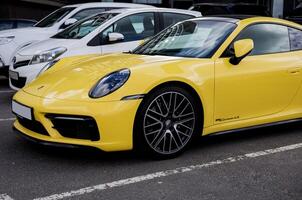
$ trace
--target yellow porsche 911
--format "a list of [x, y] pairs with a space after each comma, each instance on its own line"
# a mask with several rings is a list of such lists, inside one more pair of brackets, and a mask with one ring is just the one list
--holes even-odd
[[302, 76], [302, 26], [280, 19], [253, 17], [243, 19], [216, 17], [204, 17], [185, 21], [168, 28], [129, 53], [102, 56], [92, 55], [62, 59], [33, 82], [14, 95], [11, 108], [18, 118], [14, 124], [15, 130], [28, 138], [45, 144], [66, 145], [80, 145], [96, 147], [104, 151], [115, 151], [135, 149], [162, 158], [174, 156], [182, 152], [196, 136], [289, 122], [302, 118], [302, 90], [301, 86]]

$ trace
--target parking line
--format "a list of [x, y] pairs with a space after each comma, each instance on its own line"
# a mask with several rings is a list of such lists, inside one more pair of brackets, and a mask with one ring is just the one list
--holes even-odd
[[[0, 123], [2, 121], [12, 121], [16, 119], [17, 118], [7, 118], [5, 119], [0, 119]], [[0, 198], [0, 200], [1, 200], [1, 199]]]
[[9, 195], [5, 194], [0, 194], [0, 200], [13, 200]]
[[299, 144], [294, 144], [290, 145], [267, 150], [250, 153], [233, 157], [225, 158], [227, 159], [218, 160], [202, 164], [193, 165], [185, 167], [182, 167], [170, 170], [161, 171], [153, 173], [120, 180], [88, 187], [59, 194], [54, 194], [50, 196], [39, 198], [33, 200], [57, 200], [86, 194], [98, 191], [106, 190], [112, 188], [119, 187], [132, 184], [154, 179], [183, 173], [188, 172], [195, 170], [199, 170], [205, 168], [217, 165], [220, 165], [228, 163], [232, 163], [238, 161], [254, 158], [291, 150], [302, 148], [302, 143], [297, 143]]

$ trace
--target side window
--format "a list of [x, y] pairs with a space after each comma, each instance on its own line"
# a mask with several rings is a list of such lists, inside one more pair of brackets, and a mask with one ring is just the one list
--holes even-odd
[[163, 25], [164, 27], [162, 28], [165, 28], [176, 23], [180, 21], [186, 20], [194, 17], [190, 15], [181, 14], [171, 13], [163, 13]]
[[252, 25], [244, 29], [239, 35], [236, 39], [237, 42], [237, 40], [246, 39], [252, 39], [254, 42], [254, 49], [251, 53], [251, 55], [260, 55], [264, 54], [277, 53], [286, 52], [290, 51], [290, 43], [289, 39], [288, 28], [285, 26], [274, 24], [255, 24], [257, 25]]
[[17, 27], [20, 28], [33, 26], [35, 23], [33, 22], [29, 22], [23, 21], [25, 22], [21, 21], [18, 21], [17, 23]]
[[125, 17], [121, 19], [112, 25], [110, 26], [101, 33], [102, 40], [103, 40], [106, 44], [105, 39], [108, 35], [108, 33], [115, 32], [120, 33], [124, 35], [124, 42], [139, 40], [152, 36], [155, 34], [154, 23], [154, 13], [140, 13], [142, 14], [137, 14]]
[[291, 50], [295, 51], [293, 50], [302, 50], [302, 31], [297, 29], [291, 28], [289, 28], [289, 29], [290, 42]]
[[13, 27], [13, 22], [11, 21], [1, 21], [0, 24], [0, 30], [5, 30], [14, 28]]
[[103, 8], [93, 8], [89, 9], [85, 9], [78, 12], [70, 18], [74, 18], [78, 20], [82, 19], [89, 16], [97, 13], [103, 12], [106, 10]]

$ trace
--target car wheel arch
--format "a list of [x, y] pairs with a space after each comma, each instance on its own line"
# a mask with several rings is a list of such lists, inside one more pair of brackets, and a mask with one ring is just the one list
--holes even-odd
[[198, 92], [194, 89], [195, 88], [187, 83], [180, 81], [168, 81], [160, 84], [156, 86], [150, 90], [144, 95], [143, 99], [140, 103], [137, 110], [135, 115], [135, 119], [133, 125], [133, 136], [132, 134], [133, 142], [133, 149], [137, 151], [137, 145], [139, 141], [137, 139], [137, 133], [138, 135], [137, 128], [139, 119], [139, 115], [141, 110], [144, 105], [144, 99], [149, 97], [148, 96], [150, 95], [154, 93], [154, 92], [163, 88], [172, 87], [178, 87], [185, 90], [192, 95], [193, 99], [195, 100], [199, 110], [198, 113], [200, 113], [199, 118], [198, 116], [199, 120], [200, 134], [196, 134], [194, 137], [202, 135], [203, 130], [204, 118], [204, 111], [202, 102], [201, 98], [198, 94]]

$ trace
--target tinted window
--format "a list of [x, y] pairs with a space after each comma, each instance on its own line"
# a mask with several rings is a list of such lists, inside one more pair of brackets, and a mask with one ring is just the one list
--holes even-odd
[[73, 10], [76, 9], [73, 7], [67, 7], [59, 9], [52, 13], [50, 15], [43, 19], [34, 26], [38, 27], [49, 27], [58, 22]]
[[155, 55], [175, 56], [180, 57], [191, 57], [208, 58], [212, 56], [222, 43], [235, 28], [236, 24], [231, 23], [215, 21], [201, 20], [199, 21], [186, 21], [175, 25], [161, 32], [156, 36], [151, 39], [147, 42], [137, 48], [133, 52], [134, 54]]
[[300, 30], [295, 29], [291, 28], [289, 28], [290, 41], [291, 49], [292, 50], [302, 50], [302, 31]]
[[280, 25], [272, 24], [255, 24], [257, 25], [252, 25], [244, 29], [239, 35], [236, 39], [236, 40], [245, 39], [252, 39], [254, 42], [254, 49], [251, 53], [251, 55], [257, 55], [273, 53], [284, 52], [290, 51], [290, 45], [288, 32], [288, 28], [284, 26]]
[[90, 9], [86, 9], [78, 12], [70, 18], [74, 18], [78, 20], [82, 19], [91, 15], [93, 15], [97, 13], [103, 12], [106, 10], [103, 8], [94, 8]]
[[110, 32], [115, 32], [120, 33], [124, 35], [124, 42], [131, 41], [140, 40], [154, 35], [155, 34], [154, 25], [154, 14], [152, 13], [140, 13], [142, 14], [137, 14], [125, 17], [121, 19], [108, 28], [102, 32], [102, 36], [103, 40], [103, 42]]
[[17, 23], [17, 27], [20, 28], [33, 26], [35, 23], [36, 22], [22, 21], [18, 21]]
[[163, 20], [164, 28], [165, 28], [178, 22], [181, 21], [188, 19], [193, 18], [193, 16], [181, 14], [169, 13], [163, 13]]
[[14, 28], [13, 27], [13, 22], [11, 21], [0, 21], [0, 30], [5, 30]]

